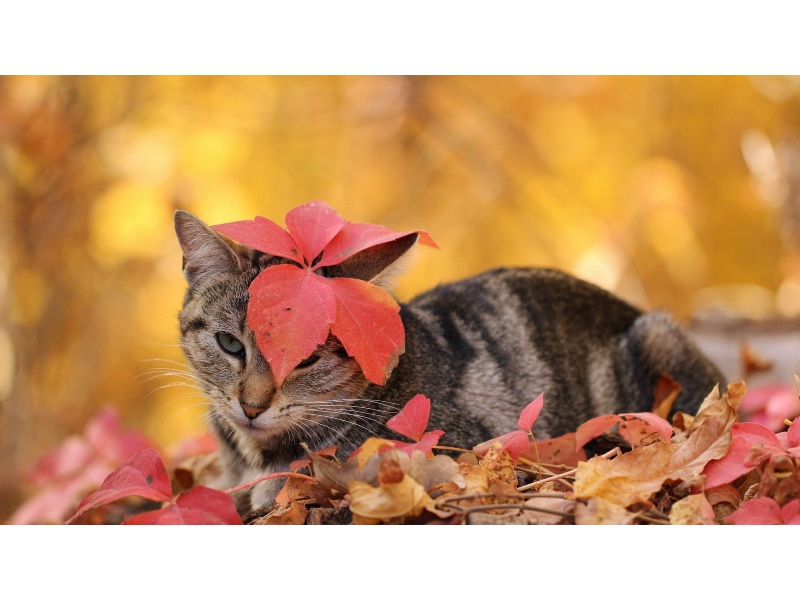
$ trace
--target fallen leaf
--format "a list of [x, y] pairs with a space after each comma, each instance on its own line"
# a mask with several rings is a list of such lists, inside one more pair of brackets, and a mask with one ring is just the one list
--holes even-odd
[[717, 522], [714, 510], [705, 495], [701, 493], [688, 496], [678, 501], [673, 504], [669, 514], [670, 525], [690, 525], [717, 524]]
[[418, 516], [425, 510], [436, 513], [442, 512], [442, 516], [449, 514], [435, 509], [434, 502], [418, 482], [403, 473], [402, 479], [397, 482], [382, 484], [376, 487], [360, 481], [351, 481], [349, 488], [351, 499], [350, 509], [354, 516], [353, 524], [373, 524], [379, 522], [387, 522], [391, 520], [409, 516]]
[[675, 400], [678, 396], [681, 390], [681, 385], [668, 374], [661, 374], [656, 384], [654, 391], [654, 400], [651, 412], [655, 414], [663, 419], [667, 419]]
[[576, 502], [574, 509], [574, 517], [576, 525], [627, 525], [633, 523], [637, 515], [627, 510], [618, 504], [608, 501], [601, 497], [594, 497], [589, 499], [586, 503]]
[[766, 525], [789, 524], [800, 524], [800, 500], [793, 501], [781, 508], [777, 502], [771, 498], [761, 497], [745, 502], [740, 509], [726, 519], [725, 523], [740, 525]]
[[530, 403], [522, 410], [518, 423], [519, 428], [524, 431], [530, 432], [543, 407], [544, 395], [542, 392], [535, 400]]
[[158, 510], [140, 514], [123, 521], [123, 525], [241, 525], [242, 521], [237, 512], [233, 501], [230, 495], [220, 491], [201, 486], [197, 486], [180, 496], [168, 506]]
[[153, 449], [148, 449], [138, 453], [124, 462], [106, 477], [99, 489], [81, 502], [76, 513], [66, 523], [74, 521], [78, 516], [95, 507], [132, 495], [140, 496], [151, 500], [171, 502], [172, 498], [172, 493], [170, 480], [163, 463], [157, 451]]
[[309, 511], [304, 502], [292, 502], [291, 504], [276, 507], [267, 514], [252, 521], [248, 524], [255, 525], [301, 525], [305, 523]]

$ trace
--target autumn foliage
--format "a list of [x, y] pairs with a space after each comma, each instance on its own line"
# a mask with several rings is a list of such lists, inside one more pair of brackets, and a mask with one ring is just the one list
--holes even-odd
[[[736, 421], [747, 387], [741, 382], [729, 385], [727, 391], [712, 390], [695, 417], [678, 414], [671, 425], [652, 413], [608, 415], [592, 419], [572, 433], [550, 440], [535, 440], [531, 431], [545, 400], [541, 394], [522, 411], [516, 431], [462, 451], [436, 445], [446, 432], [427, 430], [431, 400], [417, 394], [386, 426], [414, 442], [370, 438], [344, 462], [336, 459], [336, 447], [309, 453], [307, 459], [294, 462], [289, 472], [270, 474], [228, 490], [216, 490], [200, 484], [214, 468], [214, 448], [196, 441], [188, 445], [197, 454], [187, 457], [187, 445], [178, 450], [180, 467], [171, 459], [169, 471], [157, 450], [150, 447], [138, 451], [109, 473], [95, 491], [82, 500], [68, 522], [103, 522], [102, 517], [127, 511], [123, 524], [242, 524], [231, 495], [267, 478], [286, 478], [274, 508], [265, 514], [247, 516], [251, 524], [353, 523], [357, 524], [400, 523], [632, 524], [800, 524], [800, 417], [794, 420], [787, 431], [776, 434], [759, 424]], [[37, 465], [38, 477], [56, 478], [57, 465], [74, 461], [77, 440], [69, 440]], [[587, 460], [584, 445], [607, 434], [623, 446]], [[113, 413], [103, 410], [86, 431], [97, 431], [97, 423], [114, 423]], [[115, 428], [126, 448], [141, 438]], [[74, 472], [94, 471], [91, 460], [73, 464]], [[131, 502], [132, 497], [154, 501], [151, 507]], [[616, 425], [618, 434], [605, 433]], [[38, 500], [51, 498], [49, 491]]]

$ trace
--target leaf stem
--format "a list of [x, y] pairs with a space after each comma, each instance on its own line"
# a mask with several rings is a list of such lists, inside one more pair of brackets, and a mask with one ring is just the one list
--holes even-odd
[[267, 480], [282, 477], [294, 477], [304, 479], [310, 481], [315, 481], [315, 478], [310, 476], [292, 472], [282, 472], [261, 476], [253, 480], [225, 490], [224, 493], [231, 494], [235, 493]]

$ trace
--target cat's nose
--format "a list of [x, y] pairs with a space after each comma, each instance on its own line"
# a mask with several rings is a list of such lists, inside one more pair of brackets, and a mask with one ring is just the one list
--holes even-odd
[[251, 420], [255, 418], [266, 410], [266, 408], [256, 407], [251, 406], [243, 402], [239, 402], [246, 416]]

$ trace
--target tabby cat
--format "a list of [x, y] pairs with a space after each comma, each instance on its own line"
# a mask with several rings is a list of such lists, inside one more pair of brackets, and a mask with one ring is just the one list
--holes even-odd
[[[515, 429], [521, 409], [544, 391], [544, 408], [533, 429], [539, 439], [562, 435], [598, 414], [650, 411], [656, 380], [666, 372], [683, 386], [672, 410], [694, 413], [702, 400], [722, 378], [718, 370], [700, 353], [669, 315], [659, 312], [644, 313], [596, 286], [555, 270], [530, 268], [498, 268], [472, 278], [439, 286], [400, 306], [406, 333], [405, 351], [384, 387], [366, 381], [358, 365], [333, 335], [277, 386], [246, 322], [249, 284], [264, 268], [289, 261], [251, 249], [218, 234], [191, 213], [177, 211], [174, 225], [183, 253], [183, 273], [189, 285], [179, 317], [182, 347], [200, 384], [211, 400], [210, 425], [220, 442], [224, 473], [218, 487], [233, 486], [267, 473], [286, 471], [290, 462], [305, 456], [301, 442], [316, 450], [337, 444], [343, 458], [370, 436], [397, 438], [383, 424], [418, 392], [432, 399], [429, 429], [444, 429], [443, 445], [466, 448]], [[361, 260], [330, 267], [324, 275], [357, 277], [386, 287], [393, 267], [417, 239], [412, 235], [362, 253]], [[242, 513], [270, 506], [284, 480], [268, 480], [238, 495], [237, 505]]]

